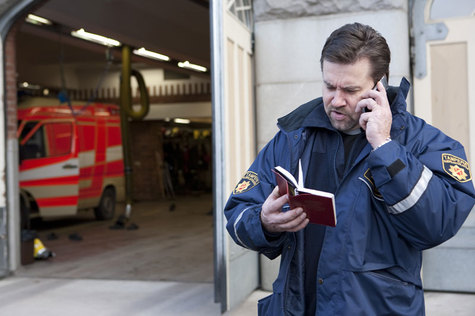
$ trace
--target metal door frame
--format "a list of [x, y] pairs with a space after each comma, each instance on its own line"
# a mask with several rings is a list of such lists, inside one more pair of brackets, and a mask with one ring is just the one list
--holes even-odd
[[224, 62], [223, 51], [223, 18], [222, 14], [223, 10], [222, 1], [210, 1], [211, 72], [212, 92], [212, 130], [213, 148], [212, 152], [213, 160], [213, 203], [214, 233], [214, 285], [215, 301], [221, 303], [221, 313], [227, 310], [226, 270], [224, 230], [224, 215], [222, 211], [224, 209], [225, 181], [225, 177], [224, 173], [225, 167], [224, 146], [224, 115], [223, 111], [224, 103], [224, 74], [222, 70]]
[[0, 206], [0, 277], [4, 277], [8, 275], [19, 266], [20, 258], [20, 249], [19, 212], [15, 211], [20, 209], [19, 200], [19, 192], [18, 183], [19, 179], [18, 164], [18, 150], [16, 145], [16, 141], [9, 140], [7, 134], [7, 102], [5, 70], [5, 57], [3, 54], [6, 41], [7, 35], [13, 25], [23, 14], [43, 0], [23, 0], [17, 1], [13, 0], [11, 1], [3, 1], [2, 6], [3, 6], [0, 18], [0, 31], [2, 51], [1, 56], [2, 63], [0, 66], [0, 81], [3, 86], [3, 99], [1, 100], [3, 107], [3, 125], [4, 123], [3, 137], [0, 141], [3, 152], [5, 179], [5, 192], [6, 197], [5, 206]]

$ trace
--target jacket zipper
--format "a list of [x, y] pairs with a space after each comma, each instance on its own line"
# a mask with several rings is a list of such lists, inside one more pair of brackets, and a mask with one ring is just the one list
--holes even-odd
[[286, 277], [285, 284], [282, 295], [283, 295], [283, 310], [286, 315], [287, 313], [287, 296], [289, 284], [290, 272], [290, 267], [292, 259], [295, 253], [296, 243], [296, 238], [295, 233], [291, 233], [292, 242], [289, 244], [293, 245], [291, 244], [295, 245], [293, 247], [289, 246], [292, 253], [289, 255], [289, 259], [286, 273]]
[[[298, 138], [298, 133], [293, 133], [292, 137], [288, 132], [286, 135], [288, 140], [288, 144], [290, 156], [289, 170], [293, 175], [297, 169], [298, 164], [296, 165], [292, 162], [294, 162], [294, 153], [293, 146], [292, 145], [294, 141], [292, 138], [296, 139], [297, 136]], [[302, 142], [305, 142], [305, 131], [303, 130], [301, 131], [300, 132], [300, 136], [302, 139], [297, 143], [299, 143], [299, 147], [297, 151], [297, 154], [301, 156], [302, 152], [301, 148], [302, 146]]]
[[[290, 156], [289, 167], [292, 168], [293, 156], [294, 152], [293, 154], [292, 147], [292, 139], [290, 135], [288, 134], [287, 133], [288, 144]], [[294, 171], [290, 170], [288, 170], [292, 173]]]
[[[338, 141], [337, 146], [333, 154], [333, 171], [335, 179], [338, 181], [336, 190], [334, 194], [336, 198], [336, 196], [338, 191], [341, 183], [341, 181], [338, 176], [336, 165], [336, 160], [338, 152], [340, 145], [340, 141]], [[323, 254], [325, 246], [326, 236], [328, 232], [326, 229], [323, 237], [322, 246], [320, 254], [320, 256]], [[319, 277], [319, 273], [318, 273], [321, 260], [319, 260], [319, 264], [317, 266], [317, 278], [315, 281], [316, 283]], [[318, 302], [322, 300], [318, 300], [318, 295], [319, 291], [317, 290], [316, 292], [317, 296], [317, 300], [316, 313], [318, 310]], [[337, 139], [339, 136], [337, 132], [334, 132], [337, 134]]]
[[[292, 259], [294, 256], [297, 245], [296, 242], [296, 233], [291, 233], [292, 242], [289, 244], [294, 246], [289, 246], [292, 253], [288, 257], [289, 259], [286, 274], [285, 286], [284, 286], [282, 295], [283, 305], [283, 312], [287, 315], [287, 298], [289, 285], [290, 271], [289, 272]], [[292, 143], [293, 141], [291, 136], [287, 133], [289, 147], [290, 157], [290, 172], [292, 173], [295, 171], [293, 167], [293, 160], [294, 152], [292, 149]], [[301, 138], [300, 142], [304, 141], [304, 133], [305, 132], [301, 131]], [[298, 148], [298, 154], [301, 155], [301, 148]], [[296, 133], [293, 135], [294, 139], [297, 134]]]
[[[338, 141], [336, 149], [334, 153], [334, 155], [333, 162], [334, 166], [333, 170], [335, 179], [338, 181], [336, 190], [335, 195], [336, 197], [336, 194], [339, 188], [342, 181], [342, 179], [339, 179], [339, 178], [336, 165], [336, 160], [340, 145], [340, 140], [341, 136], [336, 132]], [[344, 175], [343, 176], [344, 178]]]

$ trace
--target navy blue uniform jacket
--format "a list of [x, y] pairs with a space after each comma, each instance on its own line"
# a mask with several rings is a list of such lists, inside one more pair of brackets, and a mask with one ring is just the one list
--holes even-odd
[[[406, 98], [410, 84], [403, 78], [399, 88], [391, 87], [388, 92], [393, 118], [391, 133], [391, 141], [373, 152], [369, 142], [337, 185], [336, 197], [337, 227], [326, 227], [317, 273], [317, 315], [424, 315], [424, 300], [420, 273], [423, 250], [436, 246], [455, 235], [473, 207], [475, 195], [470, 171], [462, 145], [406, 111]], [[336, 170], [335, 166], [342, 157], [343, 147], [341, 136], [331, 125], [325, 113], [321, 97], [305, 104], [278, 121], [280, 130], [263, 149], [232, 193], [226, 205], [227, 230], [237, 244], [259, 252], [272, 259], [282, 255], [279, 273], [273, 285], [273, 294], [259, 302], [259, 315], [303, 315], [304, 307], [304, 239], [303, 231], [283, 233], [272, 238], [265, 234], [261, 225], [260, 212], [263, 203], [276, 185], [271, 168], [280, 165], [296, 175], [300, 159], [305, 173], [308, 168], [311, 144], [318, 144], [317, 150], [322, 154], [321, 175], [307, 175], [320, 177]]]

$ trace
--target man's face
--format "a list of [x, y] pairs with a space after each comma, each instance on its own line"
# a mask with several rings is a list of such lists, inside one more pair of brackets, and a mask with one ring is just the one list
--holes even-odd
[[359, 118], [362, 112], [355, 112], [356, 104], [362, 99], [361, 95], [366, 91], [371, 89], [374, 85], [371, 75], [371, 65], [367, 58], [363, 58], [352, 64], [342, 64], [334, 63], [324, 60], [323, 63], [323, 93], [322, 93], [325, 111], [328, 116], [333, 127], [338, 130], [344, 132], [348, 132], [359, 128]]

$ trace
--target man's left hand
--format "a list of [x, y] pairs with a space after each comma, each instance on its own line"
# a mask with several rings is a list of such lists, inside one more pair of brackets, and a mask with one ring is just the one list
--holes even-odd
[[356, 111], [362, 111], [363, 108], [367, 108], [369, 111], [361, 114], [359, 121], [360, 126], [366, 131], [366, 138], [373, 148], [376, 148], [385, 142], [390, 137], [390, 133], [392, 121], [392, 115], [385, 88], [381, 82], [377, 82], [377, 90], [370, 90], [362, 95], [363, 99], [358, 102], [356, 107]]

